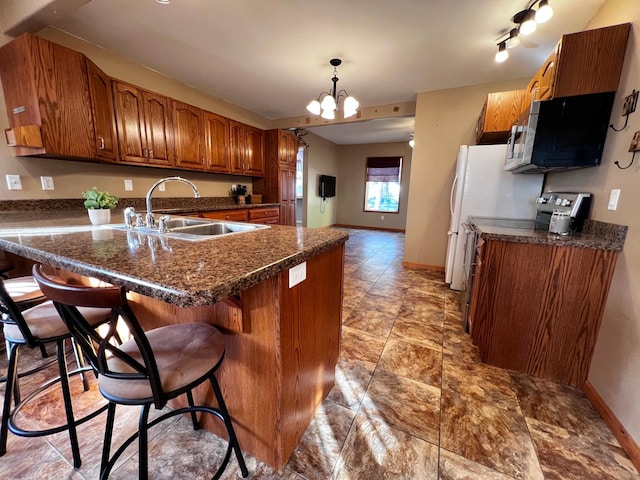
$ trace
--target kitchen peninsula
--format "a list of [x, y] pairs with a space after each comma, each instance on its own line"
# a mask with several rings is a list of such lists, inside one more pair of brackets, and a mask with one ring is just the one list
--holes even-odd
[[[136, 232], [116, 230], [107, 226], [91, 227], [85, 210], [38, 212], [0, 212], [0, 249], [31, 261], [47, 264], [68, 272], [124, 286], [129, 290], [134, 309], [146, 329], [177, 322], [203, 321], [216, 325], [225, 334], [226, 356], [218, 375], [243, 450], [279, 470], [283, 468], [314, 415], [317, 408], [333, 386], [335, 366], [339, 358], [344, 248], [348, 233], [333, 229], [309, 229], [274, 225], [267, 228], [195, 242]], [[306, 279], [290, 287], [289, 269], [306, 261]], [[205, 418], [205, 425], [222, 436], [215, 421]], [[199, 394], [214, 402], [212, 393], [202, 389]]]

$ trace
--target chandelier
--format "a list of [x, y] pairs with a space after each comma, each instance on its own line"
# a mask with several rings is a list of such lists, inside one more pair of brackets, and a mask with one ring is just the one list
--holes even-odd
[[329, 92], [323, 92], [314, 100], [307, 105], [307, 110], [313, 114], [319, 115], [323, 118], [330, 120], [335, 119], [335, 111], [339, 109], [340, 101], [344, 96], [343, 109], [343, 118], [348, 118], [356, 114], [358, 109], [359, 103], [355, 98], [351, 96], [343, 89], [338, 92], [337, 87], [338, 78], [337, 75], [337, 67], [343, 63], [341, 59], [333, 58], [329, 63], [334, 67], [332, 80], [333, 85]]

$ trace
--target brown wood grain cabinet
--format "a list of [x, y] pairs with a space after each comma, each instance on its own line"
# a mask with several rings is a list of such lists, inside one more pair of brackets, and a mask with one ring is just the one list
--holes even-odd
[[617, 251], [587, 248], [488, 240], [481, 249], [481, 266], [476, 273], [470, 307], [472, 340], [479, 348], [483, 362], [581, 388], [588, 373], [617, 257]]
[[233, 221], [248, 221], [248, 209], [230, 209], [228, 210], [218, 210], [214, 211], [202, 212], [198, 215], [204, 218]]
[[262, 130], [246, 124], [232, 120], [229, 121], [230, 137], [230, 169], [231, 173], [252, 176], [260, 176], [264, 175], [264, 134]]
[[204, 129], [203, 127], [204, 138], [203, 142], [205, 150], [205, 170], [210, 172], [225, 173], [230, 173], [230, 151], [229, 146], [230, 136], [228, 119], [219, 115], [204, 110], [203, 115]]
[[20, 141], [12, 150], [16, 156], [45, 156], [55, 158], [93, 159], [97, 156], [94, 125], [86, 59], [82, 54], [27, 33], [22, 35], [0, 48], [0, 71], [10, 129], [7, 136]]
[[476, 144], [485, 144], [506, 143], [512, 126], [516, 121], [521, 111], [524, 94], [524, 90], [509, 91], [492, 93], [488, 95], [480, 114], [476, 127]]
[[113, 84], [118, 143], [121, 162], [142, 165], [147, 165], [171, 167], [175, 165], [172, 124], [170, 110], [169, 99], [165, 97], [124, 82], [114, 81]]
[[111, 79], [91, 61], [86, 59], [93, 120], [95, 129], [96, 154], [97, 158], [108, 161], [116, 161], [118, 156], [116, 130], [111, 81]]
[[265, 202], [280, 204], [280, 224], [294, 226], [296, 221], [296, 197], [295, 193], [296, 183], [297, 139], [292, 133], [281, 130], [267, 130], [265, 134], [265, 166], [264, 177], [253, 180], [253, 192], [262, 195]]
[[272, 224], [278, 224], [280, 217], [280, 211], [278, 207], [266, 207], [262, 208], [256, 208], [248, 209], [248, 218], [251, 223]]
[[626, 50], [631, 24], [628, 23], [563, 35], [559, 43], [530, 81], [523, 99], [522, 111], [527, 111], [532, 101], [589, 94], [612, 92], [617, 90]]
[[176, 167], [196, 170], [204, 170], [205, 166], [205, 149], [203, 144], [205, 136], [202, 110], [198, 108], [179, 101], [172, 100], [171, 105], [175, 151], [175, 163]]

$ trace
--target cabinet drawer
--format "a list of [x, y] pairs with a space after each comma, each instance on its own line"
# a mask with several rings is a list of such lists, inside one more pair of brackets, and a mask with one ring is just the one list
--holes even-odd
[[246, 221], [248, 217], [247, 214], [247, 209], [234, 209], [230, 210], [224, 210], [204, 212], [200, 215], [205, 218], [216, 219], [221, 220], [242, 221]]
[[274, 207], [270, 208], [261, 208], [249, 209], [249, 220], [256, 220], [265, 218], [270, 217], [274, 217], [279, 218], [279, 207]]
[[279, 224], [279, 217], [265, 217], [267, 218], [263, 218], [254, 220], [250, 220], [250, 223], [259, 224], [275, 225]]

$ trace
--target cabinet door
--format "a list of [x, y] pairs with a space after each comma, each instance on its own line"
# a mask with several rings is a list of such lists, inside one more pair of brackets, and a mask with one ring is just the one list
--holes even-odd
[[145, 126], [147, 145], [148, 162], [152, 164], [170, 166], [175, 165], [172, 125], [169, 108], [169, 102], [168, 98], [151, 92], [143, 91], [144, 110]]
[[293, 134], [280, 130], [278, 133], [278, 147], [279, 161], [280, 165], [286, 168], [296, 168], [297, 144], [297, 138]]
[[246, 156], [246, 135], [245, 124], [231, 120], [229, 121], [230, 135], [230, 169], [231, 173], [245, 174], [245, 170], [244, 168]]
[[224, 117], [208, 112], [204, 112], [204, 140], [203, 142], [205, 150], [205, 169], [208, 171], [222, 173], [230, 173], [229, 143], [229, 120]]
[[232, 209], [230, 210], [221, 210], [204, 212], [200, 215], [205, 218], [234, 221], [248, 221], [248, 209]]
[[172, 101], [173, 127], [175, 146], [175, 163], [177, 167], [198, 170], [204, 170], [204, 149], [201, 143], [203, 140], [203, 129], [202, 112], [199, 108], [177, 101]]
[[296, 197], [295, 192], [296, 178], [295, 171], [289, 170], [280, 170], [280, 183], [279, 187], [280, 191], [280, 224], [295, 226], [295, 217]]
[[260, 129], [246, 125], [246, 151], [245, 174], [256, 176], [264, 176], [264, 132]]
[[557, 54], [556, 50], [554, 50], [544, 63], [539, 71], [538, 76], [539, 99], [544, 100], [552, 98], [556, 70]]
[[109, 161], [116, 161], [117, 157], [117, 144], [115, 132], [115, 120], [113, 106], [113, 102], [110, 78], [95, 65], [92, 61], [87, 60], [87, 68], [95, 133], [96, 149], [96, 157], [102, 159]]
[[148, 163], [147, 157], [146, 136], [144, 124], [143, 102], [137, 88], [127, 84], [114, 81], [113, 86], [115, 105], [118, 145], [121, 161], [125, 162], [140, 163]]

